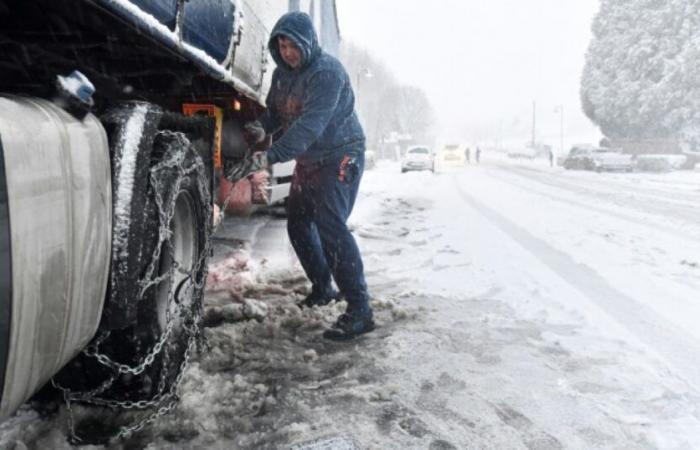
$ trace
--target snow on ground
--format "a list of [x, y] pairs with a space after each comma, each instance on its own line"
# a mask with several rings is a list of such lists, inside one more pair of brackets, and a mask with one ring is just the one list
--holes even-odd
[[[392, 203], [409, 203], [420, 217], [405, 221], [392, 221], [415, 246], [409, 255], [415, 270], [405, 273], [406, 262], [394, 265], [379, 252], [386, 265], [406, 275], [404, 281], [417, 280], [416, 297], [435, 307], [428, 324], [416, 326], [426, 334], [418, 347], [413, 346], [396, 368], [411, 366], [422, 353], [421, 370], [407, 374], [416, 385], [422, 383], [415, 373], [423, 372], [427, 380], [447, 367], [449, 376], [469, 386], [464, 399], [477, 435], [483, 437], [478, 424], [485, 422], [499, 431], [482, 442], [483, 446], [518, 447], [496, 422], [485, 419], [497, 398], [496, 417], [502, 404], [517, 412], [517, 428], [526, 447], [554, 448], [629, 447], [692, 448], [700, 446], [695, 365], [699, 341], [682, 327], [683, 319], [694, 316], [697, 273], [678, 265], [696, 252], [698, 222], [680, 221], [696, 211], [687, 211], [684, 204], [672, 209], [679, 221], [665, 224], [686, 231], [685, 246], [649, 227], [631, 239], [610, 247], [586, 238], [600, 235], [598, 227], [603, 222], [623, 236], [629, 222], [613, 214], [602, 218], [596, 208], [609, 208], [626, 215], [639, 214], [648, 194], [614, 185], [610, 189], [623, 199], [637, 197], [637, 202], [623, 210], [624, 200], [591, 194], [610, 181], [624, 183], [619, 174], [568, 173], [536, 165], [493, 163], [442, 174], [412, 173], [402, 178], [383, 172], [381, 179], [397, 187], [385, 194], [400, 197]], [[670, 196], [686, 192], [700, 196], [700, 181], [685, 174], [671, 174], [666, 178]], [[647, 278], [637, 254], [653, 247], [664, 248], [670, 256], [656, 258], [656, 278]], [[476, 367], [448, 354], [440, 358], [446, 345], [477, 360]], [[662, 178], [633, 174], [640, 184], [653, 186]], [[480, 448], [479, 440], [468, 434], [459, 446]], [[663, 293], [632, 288], [638, 284], [648, 288], [658, 283], [669, 292]], [[674, 322], [666, 323], [660, 312], [676, 311]], [[505, 176], [524, 179], [517, 186], [501, 181]], [[540, 187], [558, 172], [557, 186]], [[616, 271], [611, 266], [626, 259], [627, 266]], [[430, 245], [421, 252], [421, 231]], [[587, 179], [585, 190], [569, 186]], [[550, 199], [567, 191], [566, 202]], [[526, 176], [512, 176], [511, 171], [520, 174], [524, 165], [528, 171]], [[482, 396], [486, 405], [480, 407], [474, 396]], [[456, 411], [466, 410], [450, 397]], [[444, 416], [433, 425], [445, 426]], [[674, 177], [680, 186], [674, 193]], [[654, 306], [646, 311], [640, 303]]]
[[[692, 322], [697, 313], [700, 178], [698, 172], [658, 174], [601, 174], [565, 171], [542, 164], [499, 160], [486, 157], [483, 164], [439, 173], [400, 173], [398, 165], [382, 163], [367, 173], [350, 223], [361, 247], [379, 326], [375, 332], [349, 344], [326, 343], [319, 335], [343, 309], [343, 303], [303, 311], [294, 306], [310, 289], [286, 240], [284, 221], [256, 215], [245, 221], [227, 219], [221, 226], [212, 263], [205, 318], [207, 345], [188, 368], [181, 390], [182, 402], [174, 412], [122, 445], [126, 448], [323, 448], [318, 442], [336, 442], [324, 448], [420, 448], [637, 449], [655, 448], [688, 449], [700, 447], [699, 336]], [[0, 448], [65, 448], [66, 413], [63, 407], [43, 419], [28, 407], [0, 427]]]

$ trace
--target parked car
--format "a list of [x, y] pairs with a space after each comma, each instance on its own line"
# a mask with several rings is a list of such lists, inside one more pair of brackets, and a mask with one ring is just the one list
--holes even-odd
[[583, 148], [574, 147], [570, 151], [563, 163], [564, 168], [568, 170], [573, 169], [603, 171], [632, 171], [634, 167], [634, 162], [632, 156], [621, 153], [618, 149], [602, 148]]
[[425, 146], [415, 146], [408, 148], [401, 162], [401, 169], [402, 173], [415, 170], [427, 170], [434, 171], [435, 165], [434, 157], [429, 148]]
[[437, 170], [450, 167], [463, 167], [466, 163], [466, 146], [457, 144], [446, 144], [440, 149], [435, 157], [435, 165]]

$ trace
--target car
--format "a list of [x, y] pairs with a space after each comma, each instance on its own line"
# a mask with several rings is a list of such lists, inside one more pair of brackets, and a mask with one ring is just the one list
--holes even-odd
[[605, 171], [622, 171], [631, 172], [634, 168], [634, 163], [632, 155], [623, 154], [619, 149], [605, 148], [585, 148], [573, 147], [563, 162], [564, 168], [568, 170], [574, 169], [587, 170], [593, 170], [598, 172]]
[[436, 165], [438, 169], [441, 169], [449, 167], [462, 167], [466, 165], [466, 146], [457, 144], [446, 144], [440, 149], [435, 158]]
[[433, 155], [427, 146], [413, 146], [408, 148], [401, 162], [401, 170], [403, 174], [408, 171], [425, 170], [429, 170], [434, 172], [435, 164]]

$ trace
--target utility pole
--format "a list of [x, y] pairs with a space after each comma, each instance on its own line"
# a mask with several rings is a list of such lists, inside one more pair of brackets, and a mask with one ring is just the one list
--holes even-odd
[[564, 107], [565, 106], [561, 105], [560, 112], [560, 147], [561, 155], [564, 155], [564, 137], [563, 139], [564, 131]]
[[564, 108], [563, 104], [559, 104], [561, 105], [557, 105], [554, 111], [556, 113], [560, 113], [560, 155], [564, 156]]
[[533, 106], [532, 127], [532, 133], [531, 148], [535, 149], [536, 139], [536, 103], [537, 102], [533, 101]]
[[360, 97], [361, 81], [362, 77], [367, 78], [372, 78], [373, 75], [369, 68], [362, 68], [357, 71], [356, 75], [357, 79], [355, 96], [358, 107], [360, 103]]

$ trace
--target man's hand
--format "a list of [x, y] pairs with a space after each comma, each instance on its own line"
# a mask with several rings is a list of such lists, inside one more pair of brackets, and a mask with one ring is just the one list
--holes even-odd
[[254, 146], [260, 143], [265, 139], [266, 135], [265, 131], [262, 125], [259, 121], [252, 121], [254, 122], [249, 122], [244, 125], [244, 130], [243, 134], [246, 141], [250, 146]]
[[242, 179], [258, 171], [266, 170], [268, 166], [267, 156], [265, 152], [256, 152], [247, 155], [244, 159], [236, 165], [231, 166], [226, 174], [226, 178], [230, 181], [234, 182]]

